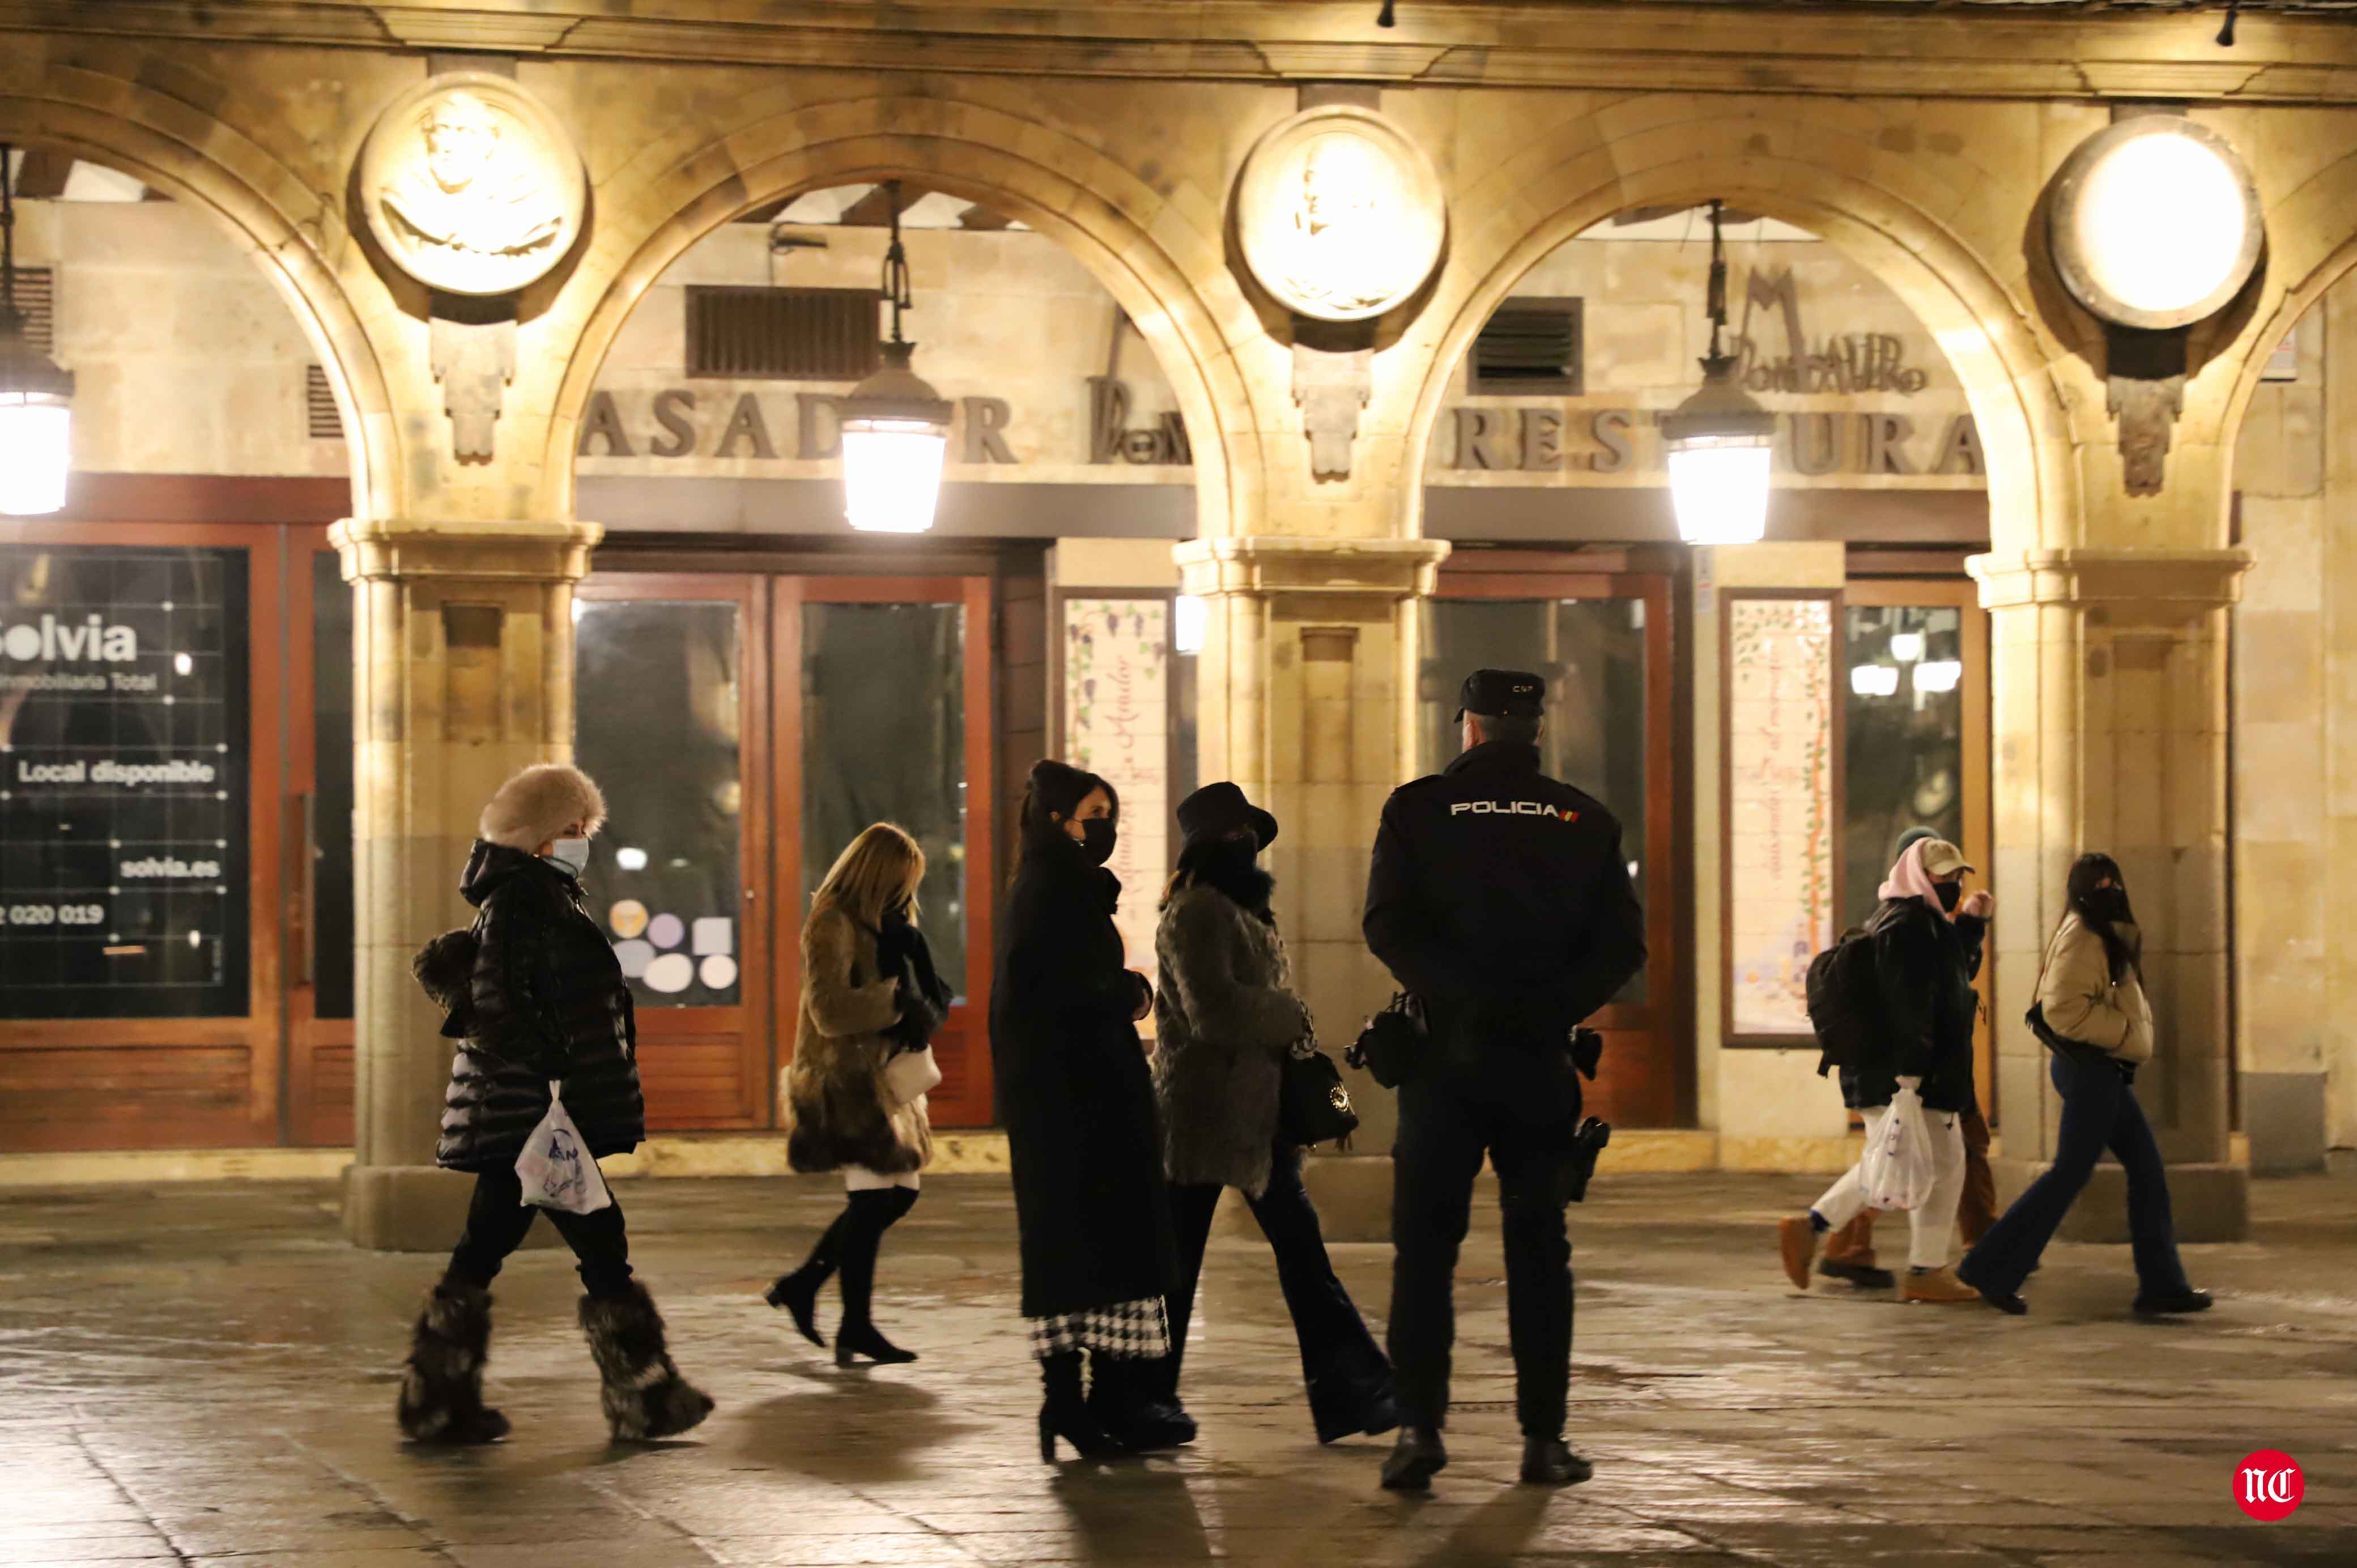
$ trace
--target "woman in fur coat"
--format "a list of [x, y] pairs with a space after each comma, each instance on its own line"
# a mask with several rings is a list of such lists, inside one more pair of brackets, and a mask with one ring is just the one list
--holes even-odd
[[1165, 1389], [1175, 1401], [1186, 1334], [1212, 1219], [1223, 1187], [1240, 1189], [1275, 1255], [1279, 1283], [1295, 1326], [1316, 1434], [1320, 1443], [1396, 1427], [1392, 1369], [1330, 1264], [1318, 1216], [1301, 1176], [1301, 1150], [1285, 1141], [1280, 1130], [1281, 1066], [1287, 1056], [1317, 1049], [1309, 1012], [1290, 985], [1288, 962], [1271, 907], [1274, 880], [1256, 859], [1277, 834], [1277, 822], [1232, 783], [1214, 783], [1196, 791], [1177, 808], [1184, 844], [1158, 927], [1157, 950], [1164, 984], [1156, 1003], [1158, 1038], [1154, 1068], [1178, 1255], [1177, 1286], [1170, 1302], [1172, 1352], [1165, 1367]]
[[[469, 1444], [494, 1442], [510, 1429], [505, 1416], [483, 1404], [481, 1380], [490, 1327], [489, 1286], [543, 1209], [525, 1206], [515, 1162], [550, 1106], [554, 1080], [592, 1159], [634, 1150], [645, 1132], [631, 995], [611, 948], [586, 908], [579, 881], [607, 809], [596, 783], [571, 766], [544, 763], [522, 769], [486, 806], [461, 884], [462, 896], [480, 912], [474, 925], [436, 938], [416, 955], [414, 974], [447, 1015], [441, 1034], [457, 1042], [441, 1122], [437, 1163], [477, 1177], [465, 1230], [417, 1322], [396, 1410], [401, 1430], [417, 1443]], [[594, 1212], [545, 1211], [576, 1257], [585, 1291], [577, 1313], [601, 1377], [603, 1407], [616, 1442], [668, 1437], [697, 1425], [714, 1402], [680, 1376], [666, 1350], [664, 1326], [644, 1286], [633, 1279], [619, 1201]]]
[[925, 1096], [895, 1092], [916, 1062], [893, 1070], [894, 1058], [922, 1050], [945, 1016], [950, 995], [938, 978], [917, 922], [925, 857], [913, 838], [894, 824], [877, 823], [865, 830], [840, 856], [814, 896], [802, 940], [802, 997], [794, 1058], [783, 1076], [790, 1164], [799, 1174], [845, 1173], [846, 1206], [800, 1268], [776, 1281], [765, 1299], [790, 1312], [805, 1338], [824, 1345], [815, 1325], [816, 1294], [830, 1275], [839, 1275], [843, 1312], [834, 1344], [837, 1365], [849, 1367], [860, 1356], [882, 1364], [914, 1361], [917, 1355], [892, 1344], [873, 1326], [869, 1305], [882, 1234], [913, 1208], [931, 1144]]

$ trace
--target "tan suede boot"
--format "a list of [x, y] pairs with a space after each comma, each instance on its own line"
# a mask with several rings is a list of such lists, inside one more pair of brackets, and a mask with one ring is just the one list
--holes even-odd
[[1921, 1274], [1909, 1273], [1900, 1280], [1900, 1300], [1910, 1303], [1959, 1304], [1977, 1302], [1981, 1299], [1978, 1291], [1958, 1280], [1951, 1268], [1944, 1266]]
[[1873, 1242], [1874, 1210], [1868, 1209], [1858, 1215], [1852, 1222], [1830, 1233], [1815, 1272], [1825, 1277], [1846, 1281], [1860, 1288], [1889, 1289], [1896, 1282], [1891, 1273], [1878, 1266]]

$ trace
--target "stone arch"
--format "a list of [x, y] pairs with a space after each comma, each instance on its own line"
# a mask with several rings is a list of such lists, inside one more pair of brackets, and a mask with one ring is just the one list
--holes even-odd
[[34, 59], [30, 74], [0, 83], [0, 139], [54, 147], [132, 174], [155, 189], [213, 215], [239, 239], [288, 306], [319, 358], [347, 432], [355, 517], [400, 516], [397, 435], [387, 379], [352, 300], [323, 252], [343, 234], [343, 217], [328, 199], [236, 128], [147, 83], [186, 76], [185, 70], [141, 53], [125, 61], [125, 75], [101, 74], [84, 64]]
[[[1458, 195], [1458, 215], [1482, 215], [1456, 243], [1470, 266], [1435, 300], [1443, 325], [1414, 409], [1407, 471], [1419, 474], [1450, 379], [1480, 327], [1519, 280], [1557, 246], [1616, 213], [1635, 207], [1695, 203], [1717, 198], [1809, 228], [1866, 266], [1918, 316], [1958, 373], [1981, 435], [1987, 467], [1993, 548], [2001, 552], [2069, 545], [2079, 536], [2072, 431], [2036, 324], [1995, 270], [1939, 213], [1957, 214], [1983, 195], [1970, 187], [1993, 176], [1958, 165], [1953, 184], [1927, 160], [1894, 153], [1829, 108], [1822, 123], [1730, 112], [1728, 104], [1663, 100], [1647, 115], [1624, 103], [1612, 113], [1640, 123], [1617, 135], [1601, 134], [1598, 117], [1567, 123]], [[1420, 489], [1410, 489], [1406, 507], [1420, 508]]]
[[2220, 438], [2230, 457], [2273, 350], [2332, 288], [2357, 268], [2357, 225], [2349, 215], [2357, 209], [2357, 153], [2331, 164], [2266, 212], [2270, 272], [2280, 266], [2291, 279], [2254, 314], [2249, 333], [2234, 363], [2234, 381], [2222, 413]]
[[1051, 125], [979, 104], [935, 98], [880, 97], [823, 103], [793, 102], [781, 90], [748, 102], [754, 117], [716, 135], [706, 129], [651, 147], [597, 192], [606, 220], [582, 272], [597, 293], [558, 306], [580, 310], [573, 354], [558, 391], [544, 467], [550, 504], [570, 509], [579, 425], [600, 367], [629, 315], [657, 278], [694, 244], [748, 209], [813, 189], [902, 176], [1008, 212], [1062, 244], [1109, 290], [1155, 351], [1178, 400], [1193, 446], [1199, 534], [1237, 532], [1259, 514], [1261, 477], [1252, 391], [1227, 346], [1259, 326], [1227, 272], [1222, 252], [1221, 196], [1184, 186], [1167, 195], [1097, 149]]

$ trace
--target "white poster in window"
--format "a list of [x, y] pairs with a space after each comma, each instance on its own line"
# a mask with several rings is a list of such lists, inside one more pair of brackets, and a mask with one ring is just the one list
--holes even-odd
[[1805, 1002], [1805, 974], [1811, 960], [1833, 941], [1835, 911], [1833, 606], [1827, 599], [1727, 599], [1727, 685], [1724, 694], [1727, 761], [1727, 898], [1729, 1037], [1811, 1037]]
[[1161, 599], [1068, 598], [1063, 602], [1063, 760], [1107, 779], [1121, 798], [1117, 846], [1109, 865], [1123, 886], [1116, 921], [1127, 950], [1129, 964], [1157, 982], [1154, 941], [1159, 900], [1168, 866], [1168, 608]]

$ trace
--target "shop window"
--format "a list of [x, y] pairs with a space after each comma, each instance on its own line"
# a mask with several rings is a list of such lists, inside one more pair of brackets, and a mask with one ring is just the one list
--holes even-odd
[[809, 602], [802, 608], [802, 888], [797, 915], [856, 835], [875, 822], [894, 822], [916, 839], [927, 857], [920, 922], [941, 977], [963, 993], [967, 974], [967, 913], [969, 896], [986, 896], [985, 889], [968, 889], [964, 859], [967, 809], [963, 607], [955, 604]]
[[576, 599], [576, 760], [599, 783], [610, 811], [586, 877], [593, 913], [604, 927], [641, 1006], [728, 1006], [739, 1003], [742, 951], [742, 612], [730, 602]]
[[307, 438], [317, 440], [340, 440], [345, 437], [341, 421], [324, 368], [317, 364], [306, 367], [306, 423]]
[[226, 1017], [250, 1013], [249, 640], [246, 552], [239, 549], [92, 546], [0, 548], [0, 1016], [17, 1018]]
[[687, 290], [687, 374], [698, 378], [857, 381], [878, 369], [878, 293], [868, 289], [692, 285]]
[[49, 267], [18, 267], [14, 272], [16, 303], [24, 318], [23, 330], [35, 351], [44, 354], [55, 353], [54, 273]]
[[[1548, 686], [1541, 746], [1543, 770], [1602, 800], [1621, 823], [1623, 845], [1641, 902], [1649, 896], [1646, 653], [1646, 604], [1641, 598], [1587, 599], [1435, 598], [1429, 604], [1419, 707], [1425, 771], [1438, 771], [1463, 748], [1457, 710], [1464, 674], [1483, 668], [1529, 671], [1544, 676]], [[1647, 972], [1641, 972], [1614, 1001], [1633, 1005], [1647, 999]]]
[[1516, 298], [1501, 306], [1481, 329], [1469, 357], [1469, 394], [1479, 396], [1577, 396], [1583, 392], [1582, 302], [1579, 298]]
[[1910, 827], [1925, 826], [1950, 843], [1966, 844], [1964, 745], [1965, 700], [1962, 610], [1950, 607], [1852, 607], [1846, 611], [1845, 635], [1842, 875], [1844, 928], [1864, 924], [1878, 906], [1878, 892], [1896, 857], [1896, 842]]

